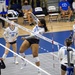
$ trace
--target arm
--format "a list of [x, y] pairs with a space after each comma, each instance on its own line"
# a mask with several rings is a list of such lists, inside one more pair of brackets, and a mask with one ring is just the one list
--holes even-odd
[[69, 2], [67, 2], [69, 12], [71, 10]]
[[62, 48], [60, 48], [58, 52], [58, 58], [60, 62], [62, 59]]
[[43, 34], [45, 32], [44, 29], [40, 29], [39, 31], [35, 32], [28, 36], [20, 38], [23, 40], [32, 38], [36, 38], [34, 37], [39, 34]]
[[29, 6], [28, 11], [32, 12], [32, 6], [30, 5], [29, 4], [28, 8]]
[[34, 35], [29, 35], [31, 36], [22, 37], [21, 39], [23, 40], [27, 39], [34, 38]]
[[8, 32], [6, 28], [3, 34], [3, 36], [6, 42], [8, 42], [7, 38], [8, 36]]
[[22, 8], [22, 12], [25, 13], [25, 10], [23, 5]]
[[61, 13], [63, 11], [61, 7], [62, 6], [59, 7]]
[[60, 4], [58, 4], [60, 12], [62, 12], [61, 2], [58, 3]]
[[68, 8], [69, 12], [71, 9], [69, 5]]
[[32, 12], [32, 8], [28, 11]]
[[19, 27], [16, 27], [17, 31], [16, 29], [16, 34], [13, 39], [14, 42], [16, 38], [17, 39], [19, 33], [18, 28]]

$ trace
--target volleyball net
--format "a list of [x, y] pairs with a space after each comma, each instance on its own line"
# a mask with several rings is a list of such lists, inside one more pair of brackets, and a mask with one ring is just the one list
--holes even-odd
[[[28, 59], [26, 58], [21, 57], [19, 54], [12, 51], [12, 50], [6, 47], [2, 43], [0, 43], [0, 46], [2, 46], [4, 48], [10, 51], [11, 53], [16, 54], [20, 58], [24, 59], [25, 61], [27, 61], [29, 66], [32, 66], [31, 69], [30, 69], [30, 67], [27, 67], [25, 69], [28, 69], [28, 71], [25, 72], [25, 71], [23, 73], [25, 73], [22, 75], [27, 74], [27, 75], [32, 75], [32, 74], [29, 74], [29, 72], [28, 72], [29, 70], [31, 70], [31, 72], [33, 72], [33, 75], [35, 75], [36, 73], [34, 73], [34, 71], [36, 72], [35, 69], [38, 69], [42, 71], [42, 75], [60, 75], [60, 72], [59, 71], [60, 71], [60, 64], [58, 58], [57, 52], [54, 51], [54, 47], [56, 47], [57, 50], [59, 50], [59, 47], [64, 45], [61, 44], [53, 40], [54, 40], [46, 37], [46, 36], [39, 34], [37, 35], [31, 31], [31, 30], [26, 28], [27, 28], [22, 26], [23, 25], [17, 24], [17, 23], [14, 23], [14, 25], [25, 31], [26, 31], [35, 35], [35, 36], [38, 37], [43, 40], [43, 45], [44, 45], [43, 47], [41, 45], [39, 46], [40, 51], [44, 51], [43, 53], [39, 53], [40, 62], [41, 62], [41, 67], [37, 67], [33, 61], [33, 59], [31, 59], [31, 55], [28, 55]], [[5, 18], [2, 17], [0, 17], [0, 19], [1, 19], [7, 22], [6, 22], [11, 24], [11, 21]], [[38, 19], [32, 14], [33, 18], [35, 18], [37, 24], [37, 21]], [[44, 47], [44, 46], [47, 46], [47, 47]], [[49, 47], [51, 45], [51, 47]], [[48, 49], [47, 47], [49, 47]], [[45, 44], [45, 43], [47, 43]], [[51, 48], [49, 49], [49, 48]], [[20, 62], [22, 62], [20, 61]], [[58, 68], [58, 70], [57, 69]], [[18, 69], [20, 71], [20, 70]], [[47, 45], [48, 45], [48, 46]], [[28, 60], [29, 59], [29, 60]], [[26, 73], [27, 72], [27, 73]]]

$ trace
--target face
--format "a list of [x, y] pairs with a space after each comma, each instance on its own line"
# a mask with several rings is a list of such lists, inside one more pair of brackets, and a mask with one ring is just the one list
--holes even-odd
[[13, 29], [14, 29], [15, 26], [13, 21], [12, 20], [10, 25], [9, 23], [10, 28]]
[[13, 29], [14, 29], [15, 25], [10, 24], [10, 28]]

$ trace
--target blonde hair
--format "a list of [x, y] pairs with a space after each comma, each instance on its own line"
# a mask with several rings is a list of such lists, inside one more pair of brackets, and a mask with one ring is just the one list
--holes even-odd
[[14, 21], [11, 21], [10, 25], [14, 25]]

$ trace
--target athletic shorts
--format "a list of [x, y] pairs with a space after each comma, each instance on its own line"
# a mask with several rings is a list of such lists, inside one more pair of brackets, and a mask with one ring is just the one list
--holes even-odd
[[12, 42], [9, 42], [11, 45], [16, 43], [16, 41]]
[[[61, 64], [61, 69], [65, 71], [66, 71], [67, 67], [65, 65]], [[73, 67], [74, 67], [74, 64], [71, 63], [70, 65]], [[66, 62], [66, 64], [67, 64], [67, 63]]]
[[31, 44], [29, 45], [34, 44], [39, 44], [39, 39], [33, 38], [29, 38], [31, 39], [25, 39]]

